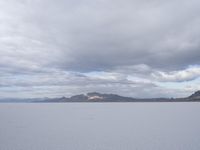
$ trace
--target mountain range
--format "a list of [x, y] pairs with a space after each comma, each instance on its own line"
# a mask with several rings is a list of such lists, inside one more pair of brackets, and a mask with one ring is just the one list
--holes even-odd
[[52, 99], [48, 99], [41, 102], [187, 102], [196, 101], [200, 101], [200, 91], [198, 91], [196, 92], [190, 96], [185, 98], [144, 98], [146, 99], [138, 98], [126, 97], [114, 94], [103, 94], [95, 92], [84, 94], [76, 95], [69, 98], [64, 97], [60, 98]]
[[126, 97], [114, 94], [103, 94], [95, 92], [84, 94], [77, 95], [67, 98], [68, 97], [54, 98], [45, 98], [19, 99], [0, 99], [0, 102], [12, 102], [16, 103], [19, 102], [28, 103], [26, 102], [33, 103], [56, 103], [75, 102], [200, 102], [200, 91], [198, 91], [196, 92], [190, 96], [183, 98], [144, 98], [146, 99], [138, 98]]

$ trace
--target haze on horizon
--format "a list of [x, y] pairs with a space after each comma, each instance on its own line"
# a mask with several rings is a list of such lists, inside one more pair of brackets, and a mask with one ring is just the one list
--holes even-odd
[[53, 0], [0, 0], [0, 98], [13, 97], [23, 98], [30, 97], [52, 97], [67, 96], [94, 91], [105, 93], [113, 93], [125, 96], [138, 97], [144, 98], [149, 97], [184, 97], [200, 89], [200, 16], [200, 1], [196, 0], [170, 0], [168, 1], [160, 0], [61, 0], [57, 1]]

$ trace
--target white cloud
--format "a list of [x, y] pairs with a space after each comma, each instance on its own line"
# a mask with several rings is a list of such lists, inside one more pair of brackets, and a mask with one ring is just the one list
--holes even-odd
[[153, 73], [152, 72], [152, 76], [155, 80], [163, 82], [181, 82], [193, 80], [200, 77], [200, 67], [198, 66], [194, 67], [191, 67], [184, 70], [177, 71], [167, 72], [157, 71]]

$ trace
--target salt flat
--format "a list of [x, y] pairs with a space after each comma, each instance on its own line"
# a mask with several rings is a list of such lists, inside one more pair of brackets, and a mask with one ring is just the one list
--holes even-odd
[[56, 104], [25, 104], [0, 104], [0, 150], [200, 150], [200, 103], [78, 103]]

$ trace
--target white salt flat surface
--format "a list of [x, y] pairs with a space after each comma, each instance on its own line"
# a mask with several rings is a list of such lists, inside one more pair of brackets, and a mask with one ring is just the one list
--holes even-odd
[[55, 104], [33, 104], [0, 104], [0, 150], [200, 150], [200, 103], [77, 103]]

